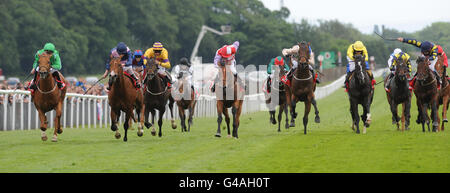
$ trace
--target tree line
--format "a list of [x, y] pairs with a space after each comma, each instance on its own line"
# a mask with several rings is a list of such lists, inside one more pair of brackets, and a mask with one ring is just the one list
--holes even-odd
[[[281, 49], [290, 47], [302, 40], [311, 42], [312, 50], [317, 54], [321, 51], [340, 51], [344, 58], [348, 46], [356, 40], [362, 40], [368, 49], [369, 55], [375, 56], [377, 63], [384, 64], [394, 48], [399, 47], [407, 51], [414, 52], [419, 50], [411, 46], [395, 42], [387, 42], [372, 34], [363, 34], [351, 25], [334, 20], [319, 20], [317, 25], [304, 20], [294, 23], [286, 21], [290, 14], [286, 7], [272, 12], [257, 0], [137, 0], [130, 1], [124, 0], [44, 0], [36, 1], [30, 0], [1, 0], [0, 5], [0, 65], [6, 75], [23, 75], [31, 70], [35, 52], [47, 42], [54, 43], [61, 56], [63, 66], [62, 74], [71, 74], [102, 73], [105, 68], [105, 62], [109, 52], [118, 42], [123, 41], [132, 49], [146, 50], [159, 40], [169, 52], [169, 58], [173, 66], [178, 63], [179, 58], [190, 56], [202, 24], [219, 30], [221, 25], [231, 25], [232, 33], [223, 36], [207, 33], [202, 41], [197, 55], [202, 57], [204, 62], [212, 62], [216, 50], [225, 44], [230, 44], [236, 40], [241, 41], [237, 60], [239, 64], [265, 65], [274, 57], [281, 54]], [[450, 44], [450, 22], [436, 22], [416, 33], [406, 33], [391, 29], [383, 29], [383, 35], [395, 37], [401, 36], [433, 41], [442, 45], [446, 51]]]

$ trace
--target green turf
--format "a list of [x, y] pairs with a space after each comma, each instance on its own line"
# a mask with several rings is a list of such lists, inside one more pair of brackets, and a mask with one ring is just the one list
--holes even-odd
[[[216, 118], [194, 118], [194, 125], [190, 133], [181, 133], [180, 129], [172, 130], [168, 121], [164, 123], [163, 138], [153, 137], [147, 129], [143, 137], [137, 137], [135, 128], [129, 132], [128, 142], [114, 139], [114, 133], [108, 128], [86, 129], [66, 128], [56, 144], [50, 141], [52, 129], [48, 130], [49, 140], [45, 142], [41, 141], [39, 130], [0, 132], [0, 172], [228, 172], [232, 173], [237, 172], [345, 172], [450, 172], [450, 137], [447, 130], [439, 133], [423, 132], [420, 126], [414, 123], [417, 113], [414, 99], [412, 110], [412, 130], [401, 133], [391, 123], [391, 117], [384, 90], [381, 83], [376, 89], [372, 110], [373, 123], [366, 134], [356, 134], [350, 129], [351, 117], [349, 111], [349, 104], [346, 93], [341, 88], [330, 96], [318, 101], [322, 123], [315, 124], [312, 112], [309, 117], [310, 122], [307, 136], [303, 134], [303, 129], [300, 125], [303, 114], [303, 103], [297, 106], [299, 114], [296, 127], [277, 133], [275, 125], [270, 125], [268, 112], [260, 112], [242, 116], [238, 139], [224, 137], [215, 139], [216, 125]], [[120, 130], [123, 136], [122, 126]]]

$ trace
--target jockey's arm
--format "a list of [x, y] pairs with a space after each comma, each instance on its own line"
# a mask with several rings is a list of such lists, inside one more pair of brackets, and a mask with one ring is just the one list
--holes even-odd
[[56, 53], [53, 54], [52, 57], [53, 58], [51, 62], [51, 67], [54, 69], [59, 71], [62, 67], [61, 64], [61, 60], [59, 55], [60, 54], [56, 52]]
[[271, 60], [267, 67], [267, 74], [270, 75], [272, 74], [272, 67], [274, 63], [275, 58], [271, 59]]
[[218, 64], [222, 57], [217, 53], [219, 52], [216, 52], [216, 54], [214, 58], [214, 66], [217, 68], [219, 68], [219, 64]]
[[420, 48], [420, 47], [422, 43], [423, 42], [418, 41], [414, 39], [403, 38], [401, 39], [403, 43], [405, 43], [413, 45], [419, 48]]

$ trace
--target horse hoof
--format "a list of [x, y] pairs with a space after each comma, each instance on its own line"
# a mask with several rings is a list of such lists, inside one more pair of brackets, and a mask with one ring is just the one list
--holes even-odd
[[137, 133], [138, 137], [142, 137], [143, 136], [143, 132], [139, 130]]
[[156, 136], [156, 131], [152, 130], [151, 132], [152, 136]]
[[58, 141], [56, 136], [53, 136], [51, 141], [53, 142], [57, 142]]
[[124, 142], [127, 142], [127, 138], [125, 136], [123, 139]]
[[215, 137], [219, 137], [220, 139], [221, 135], [220, 133], [216, 133], [215, 136]]
[[117, 126], [115, 125], [111, 125], [111, 129], [112, 131], [116, 131], [117, 130]]
[[116, 133], [115, 136], [116, 139], [120, 139], [121, 137], [120, 133]]
[[443, 119], [443, 122], [448, 122], [448, 119]]
[[177, 127], [177, 123], [176, 125], [175, 121], [172, 121], [172, 126], [171, 124], [172, 128], [172, 129], [176, 129]]
[[292, 123], [288, 126], [291, 127], [295, 127], [295, 123]]
[[275, 121], [274, 119], [272, 122], [273, 125], [276, 125], [277, 123], [276, 119]]
[[281, 130], [279, 129], [276, 131], [281, 132]]
[[286, 124], [285, 127], [285, 129], [289, 129], [290, 125], [288, 124]]
[[144, 123], [144, 124], [147, 129], [148, 129], [153, 125], [151, 123], [147, 122]]
[[320, 123], [320, 118], [321, 117], [317, 116], [315, 118], [315, 123]]
[[356, 130], [356, 134], [360, 134], [360, 131], [358, 130]]
[[42, 141], [47, 141], [48, 137], [47, 136], [43, 136], [41, 137]]

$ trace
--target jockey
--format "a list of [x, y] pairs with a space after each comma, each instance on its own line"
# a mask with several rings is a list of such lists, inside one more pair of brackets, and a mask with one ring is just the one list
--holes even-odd
[[[290, 58], [290, 59], [292, 63], [292, 68], [287, 74], [287, 76], [290, 80], [290, 78], [292, 75], [292, 74], [298, 66], [298, 61], [296, 60], [298, 57], [298, 55], [299, 45], [294, 45], [292, 48], [288, 49], [283, 49], [282, 52], [283, 56], [286, 57]], [[312, 57], [309, 60], [309, 69], [311, 70], [312, 74], [315, 74], [313, 66], [310, 64], [314, 64], [314, 60], [313, 53], [310, 46], [308, 46], [309, 48], [309, 52]], [[320, 83], [319, 77], [317, 75], [316, 82], [316, 83]]]
[[438, 59], [439, 54], [440, 56], [441, 54], [444, 60], [444, 66], [448, 68], [448, 62], [447, 57], [445, 53], [440, 45], [436, 45], [428, 41], [421, 42], [414, 39], [410, 39], [400, 37], [396, 39], [401, 42], [410, 44], [415, 46], [421, 49], [421, 53], [425, 56], [429, 58], [430, 63], [429, 67], [434, 73], [440, 85], [442, 82], [441, 78], [435, 69], [435, 65]]
[[363, 55], [365, 58], [365, 66], [366, 70], [370, 77], [372, 81], [373, 80], [373, 76], [371, 70], [370, 71], [368, 60], [369, 58], [367, 50], [363, 43], [360, 41], [356, 41], [355, 43], [350, 45], [347, 50], [347, 59], [349, 62], [347, 65], [347, 70], [345, 80], [345, 84], [347, 84], [349, 80], [348, 81], [349, 76], [354, 70], [355, 68], [354, 55], [358, 53]]
[[186, 57], [184, 57], [179, 60], [180, 64], [176, 65], [173, 70], [176, 75], [178, 80], [182, 78], [183, 76], [187, 76], [186, 81], [187, 79], [189, 86], [190, 84], [193, 91], [194, 89], [194, 87], [192, 79], [193, 72], [193, 68]]
[[[165, 83], [163, 84], [168, 85], [168, 83], [170, 83], [168, 87], [170, 90], [172, 82], [171, 77], [168, 73], [167, 71], [171, 66], [170, 62], [168, 58], [168, 51], [164, 48], [162, 43], [158, 42], [155, 42], [152, 48], [147, 49], [144, 54], [144, 65], [146, 65], [148, 59], [154, 58], [158, 64], [158, 73]], [[144, 81], [145, 83], [146, 79], [145, 77]]]
[[[231, 64], [230, 69], [236, 79], [238, 78], [237, 74], [236, 65], [235, 54], [236, 54], [239, 47], [239, 41], [235, 41], [232, 45], [225, 45], [221, 47], [221, 48], [217, 50], [214, 59], [214, 65], [219, 71], [220, 73], [220, 68], [219, 63], [220, 63], [222, 59], [224, 59], [228, 61], [231, 61]], [[211, 89], [212, 92], [215, 92], [215, 84], [218, 80], [218, 76], [215, 77], [214, 83]]]
[[[115, 48], [111, 49], [110, 53], [110, 57], [108, 57], [106, 64], [106, 70], [103, 76], [103, 78], [107, 76], [108, 75], [110, 70], [110, 66], [111, 56], [118, 55], [123, 55], [121, 59], [121, 62], [123, 67], [123, 71], [129, 74], [133, 78], [136, 83], [136, 88], [140, 88], [140, 84], [137, 77], [134, 72], [132, 68], [132, 53], [131, 51], [125, 43], [121, 42], [119, 42]], [[113, 83], [109, 81], [109, 86], [108, 84], [107, 90], [110, 90]]]
[[142, 72], [145, 68], [144, 62], [142, 58], [143, 52], [140, 50], [136, 50], [133, 55], [132, 66], [134, 70], [138, 72]]
[[390, 89], [390, 82], [393, 76], [394, 76], [394, 71], [395, 73], [397, 63], [396, 62], [398, 58], [400, 58], [407, 64], [409, 74], [411, 71], [411, 66], [410, 57], [407, 53], [403, 52], [398, 48], [394, 50], [394, 51], [391, 55], [388, 61], [389, 67], [389, 68], [391, 72], [388, 76], [385, 87], [386, 91]]
[[36, 80], [39, 69], [38, 63], [39, 59], [39, 55], [44, 53], [45, 52], [51, 55], [50, 61], [51, 65], [50, 72], [55, 79], [56, 79], [57, 85], [59, 89], [63, 89], [66, 86], [64, 82], [61, 81], [61, 79], [59, 71], [62, 67], [60, 58], [59, 53], [55, 48], [55, 45], [51, 43], [46, 43], [43, 49], [37, 51], [35, 55], [35, 59], [33, 64], [33, 68], [30, 74], [34, 74], [34, 78], [31, 82], [31, 84], [29, 88], [34, 91], [37, 87], [36, 84]]
[[271, 60], [267, 68], [268, 79], [267, 82], [267, 90], [270, 94], [271, 90], [271, 81], [274, 75], [273, 76], [272, 72], [274, 65], [283, 66], [284, 66], [285, 71], [288, 72], [290, 70], [289, 65], [287, 65], [284, 61], [283, 57], [279, 56], [276, 57], [272, 59]]

